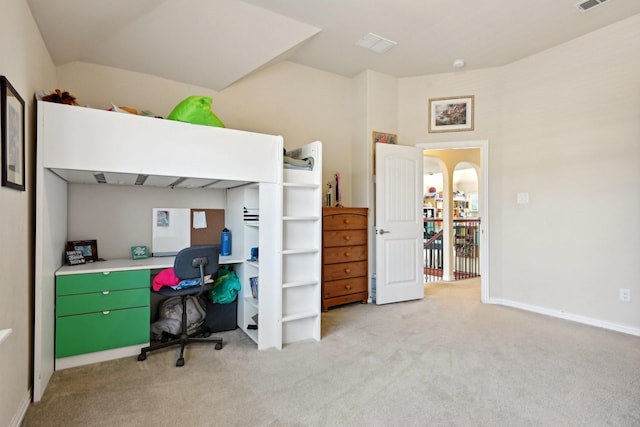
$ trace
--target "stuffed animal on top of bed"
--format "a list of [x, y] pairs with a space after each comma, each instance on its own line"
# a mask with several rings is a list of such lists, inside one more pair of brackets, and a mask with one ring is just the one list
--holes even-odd
[[212, 98], [204, 96], [189, 96], [178, 104], [169, 115], [166, 119], [198, 124], [219, 127], [226, 127], [215, 114], [211, 110]]

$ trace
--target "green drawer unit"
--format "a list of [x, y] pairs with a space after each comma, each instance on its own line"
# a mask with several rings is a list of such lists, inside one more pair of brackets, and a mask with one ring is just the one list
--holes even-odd
[[56, 296], [65, 295], [81, 294], [93, 292], [111, 291], [140, 288], [150, 289], [150, 270], [146, 269], [141, 270], [117, 271], [90, 273], [63, 275], [56, 276]]
[[70, 316], [57, 317], [56, 322], [56, 342], [55, 357], [59, 358], [77, 355], [146, 343], [149, 341], [149, 331], [150, 307], [141, 307]]
[[150, 332], [150, 269], [124, 270], [101, 272], [57, 275], [56, 280], [56, 318], [55, 357], [60, 358], [148, 343]]
[[143, 289], [137, 289], [113, 291], [106, 291], [74, 295], [66, 295], [58, 296], [56, 300], [56, 315], [59, 317], [80, 314], [91, 313], [100, 311], [149, 306], [150, 295], [148, 287]]

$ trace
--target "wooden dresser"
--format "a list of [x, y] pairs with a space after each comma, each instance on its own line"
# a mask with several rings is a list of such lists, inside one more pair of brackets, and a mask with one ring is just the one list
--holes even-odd
[[329, 307], [357, 301], [367, 304], [368, 294], [368, 208], [323, 207], [323, 214], [322, 303], [322, 311], [326, 312]]

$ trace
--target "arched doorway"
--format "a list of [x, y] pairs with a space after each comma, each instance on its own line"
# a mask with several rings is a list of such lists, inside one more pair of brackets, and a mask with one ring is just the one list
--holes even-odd
[[[465, 141], [434, 143], [423, 143], [415, 145], [434, 157], [440, 158], [448, 169], [452, 171], [447, 178], [443, 178], [443, 196], [451, 194], [451, 197], [442, 197], [442, 223], [448, 225], [443, 227], [445, 231], [442, 236], [442, 246], [447, 256], [443, 256], [442, 264], [445, 271], [453, 271], [451, 264], [454, 259], [454, 237], [453, 228], [454, 218], [453, 207], [454, 203], [453, 198], [453, 172], [460, 160], [451, 162], [448, 166], [443, 159], [459, 150], [478, 149], [477, 162], [471, 162], [476, 175], [477, 189], [477, 200], [475, 195], [468, 202], [469, 215], [472, 210], [477, 210], [476, 216], [481, 219], [476, 235], [479, 240], [478, 245], [478, 259], [481, 289], [481, 301], [486, 302], [489, 298], [490, 293], [489, 280], [489, 249], [488, 228], [489, 224], [488, 205], [488, 140], [479, 141]], [[454, 280], [453, 275], [443, 278], [443, 280]]]

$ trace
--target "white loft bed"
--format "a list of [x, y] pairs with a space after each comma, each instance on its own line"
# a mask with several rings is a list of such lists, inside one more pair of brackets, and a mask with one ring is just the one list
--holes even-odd
[[[202, 187], [224, 189], [251, 182], [260, 183], [261, 189], [265, 188], [275, 212], [282, 212], [283, 137], [222, 128], [195, 125], [179, 122], [39, 101], [37, 107], [36, 222], [35, 265], [34, 386], [33, 392], [34, 400], [39, 401], [54, 370], [55, 271], [63, 264], [63, 250], [67, 237], [67, 183], [97, 183], [96, 179], [103, 179], [108, 183], [135, 185], [136, 181], [148, 186]], [[275, 227], [274, 234], [282, 229]], [[279, 265], [272, 268], [279, 270]]]

